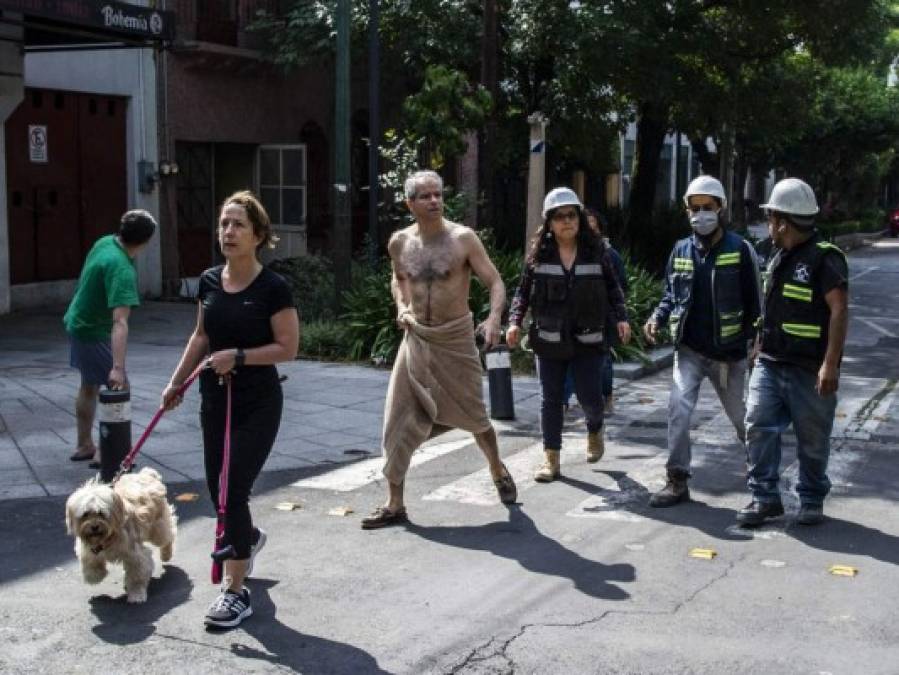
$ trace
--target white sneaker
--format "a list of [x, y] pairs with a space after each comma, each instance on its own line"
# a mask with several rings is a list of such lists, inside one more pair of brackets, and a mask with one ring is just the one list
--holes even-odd
[[255, 528], [259, 534], [259, 536], [256, 543], [251, 546], [251, 550], [247, 568], [246, 577], [250, 577], [253, 571], [255, 558], [265, 545], [267, 540], [266, 532], [260, 528]]

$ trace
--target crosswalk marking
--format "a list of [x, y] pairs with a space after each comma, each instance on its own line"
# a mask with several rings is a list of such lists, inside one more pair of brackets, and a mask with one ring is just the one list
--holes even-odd
[[[321, 475], [303, 479], [293, 483], [293, 487], [348, 492], [357, 489], [382, 478], [383, 458], [379, 457], [361, 461]], [[410, 467], [414, 467], [444, 455], [472, 444], [474, 439], [468, 438], [423, 446], [414, 453], [411, 460]]]
[[[648, 387], [644, 385], [632, 388], [618, 398], [618, 414], [608, 421], [606, 432], [606, 461], [590, 474], [590, 483], [596, 488], [566, 513], [569, 517], [635, 522], [647, 520], [641, 513], [650, 494], [664, 485], [667, 452], [664, 448], [665, 428], [658, 414], [667, 408], [667, 391], [661, 386]], [[844, 377], [841, 382], [833, 433], [835, 449], [840, 441], [868, 440], [888, 413], [896, 395], [894, 382], [876, 378]], [[713, 393], [705, 387], [695, 412], [712, 415], [691, 432], [694, 467], [708, 473], [740, 466], [744, 456], [733, 427]], [[484, 467], [431, 490], [422, 498], [427, 501], [446, 501], [479, 506], [494, 506], [499, 502], [488, 467]], [[372, 458], [317, 476], [297, 481], [295, 487], [342, 492], [352, 491], [382, 478], [383, 458]], [[542, 444], [539, 440], [504, 458], [504, 462], [515, 480], [520, 496], [536, 484], [532, 475], [542, 460]], [[563, 436], [562, 475], [585, 462], [586, 431], [582, 419], [572, 424], [570, 420]], [[424, 446], [413, 455], [411, 465], [416, 466], [472, 445], [474, 439], [468, 437]], [[829, 472], [834, 485], [845, 488], [858, 453], [833, 452]], [[797, 468], [795, 461], [783, 471], [785, 485], [795, 483]], [[604, 470], [617, 456], [628, 463], [627, 471]], [[790, 490], [784, 490], [785, 507], [792, 512], [797, 506]], [[751, 536], [777, 536], [764, 528]], [[630, 425], [636, 420], [653, 421], [638, 428]], [[638, 440], [628, 438], [636, 433]]]

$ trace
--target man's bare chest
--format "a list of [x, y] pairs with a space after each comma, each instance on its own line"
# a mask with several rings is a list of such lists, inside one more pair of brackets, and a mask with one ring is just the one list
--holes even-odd
[[403, 275], [412, 282], [425, 283], [430, 284], [434, 282], [448, 280], [461, 269], [463, 257], [458, 243], [449, 237], [444, 237], [434, 241], [425, 243], [417, 239], [409, 241], [404, 248], [400, 257], [401, 268]]

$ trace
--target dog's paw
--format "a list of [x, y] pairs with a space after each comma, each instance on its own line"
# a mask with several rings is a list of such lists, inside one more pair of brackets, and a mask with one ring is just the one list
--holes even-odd
[[147, 593], [146, 589], [138, 589], [129, 591], [126, 599], [128, 603], [133, 604], [138, 604], [146, 602], [147, 598]]
[[107, 568], [104, 566], [86, 566], [82, 569], [84, 581], [89, 584], [98, 584], [106, 578], [107, 574]]
[[160, 558], [162, 562], [167, 562], [171, 560], [173, 555], [173, 544], [170, 543], [165, 545], [160, 548]]

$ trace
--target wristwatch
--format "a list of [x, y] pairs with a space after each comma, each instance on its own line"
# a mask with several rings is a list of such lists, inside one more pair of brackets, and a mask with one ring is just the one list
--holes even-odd
[[242, 348], [237, 348], [235, 356], [235, 367], [243, 367], [245, 363], [246, 355]]

